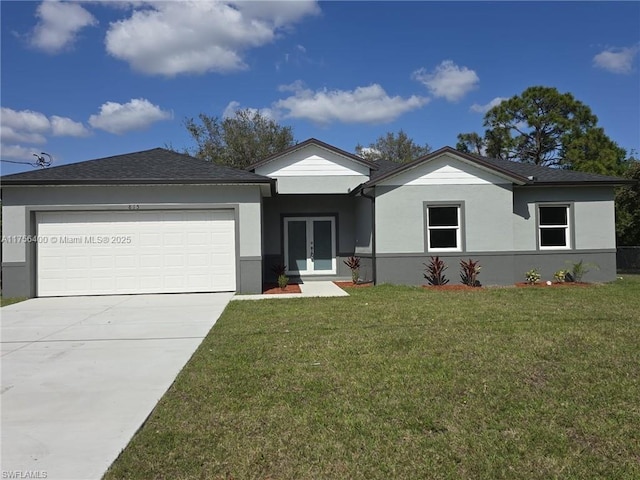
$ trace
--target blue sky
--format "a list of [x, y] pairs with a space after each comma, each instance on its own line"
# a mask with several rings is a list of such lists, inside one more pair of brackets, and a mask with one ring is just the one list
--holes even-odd
[[[491, 2], [257, 2], [35, 2], [1, 1], [2, 160], [31, 161], [33, 153], [48, 152], [57, 165], [169, 145], [179, 149], [193, 145], [184, 127], [184, 117], [195, 117], [201, 112], [216, 116], [230, 115], [237, 108], [255, 108], [292, 127], [298, 142], [313, 137], [352, 152], [357, 143], [367, 145], [386, 132], [404, 129], [416, 142], [438, 147], [455, 145], [458, 132], [481, 131], [485, 108], [537, 84], [571, 93], [593, 109], [606, 133], [623, 148], [640, 150], [640, 3], [636, 2]], [[2, 174], [28, 170], [33, 167], [2, 162]]]

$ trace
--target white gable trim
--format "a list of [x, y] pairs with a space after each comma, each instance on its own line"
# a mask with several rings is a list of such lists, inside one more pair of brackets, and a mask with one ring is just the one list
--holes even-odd
[[479, 164], [448, 152], [445, 152], [422, 163], [417, 164], [409, 169], [401, 171], [379, 182], [379, 185], [397, 186], [408, 185], [437, 185], [508, 184], [516, 183], [512, 177]]
[[345, 156], [317, 145], [311, 144], [278, 157], [261, 166], [256, 167], [255, 173], [273, 178], [284, 177], [345, 176], [362, 176], [364, 181], [368, 179], [370, 171], [369, 167]]

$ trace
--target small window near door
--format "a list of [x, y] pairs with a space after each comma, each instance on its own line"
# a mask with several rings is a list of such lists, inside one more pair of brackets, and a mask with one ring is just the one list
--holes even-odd
[[435, 252], [442, 251], [461, 251], [461, 228], [460, 205], [427, 205], [426, 209], [427, 237], [427, 250]]
[[569, 205], [538, 205], [538, 215], [539, 245], [540, 249], [547, 249], [570, 248]]

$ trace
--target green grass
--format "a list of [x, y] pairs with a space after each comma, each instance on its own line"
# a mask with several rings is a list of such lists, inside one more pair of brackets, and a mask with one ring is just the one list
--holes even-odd
[[13, 297], [9, 298], [1, 297], [0, 295], [0, 307], [2, 307], [16, 303], [23, 302], [21, 301], [27, 300], [27, 297]]
[[385, 286], [349, 290], [349, 298], [272, 300], [256, 302], [232, 302], [148, 420], [107, 473], [106, 479], [389, 479], [640, 478], [640, 276], [628, 276], [612, 284], [579, 288], [500, 288], [478, 291], [434, 292], [417, 288]]

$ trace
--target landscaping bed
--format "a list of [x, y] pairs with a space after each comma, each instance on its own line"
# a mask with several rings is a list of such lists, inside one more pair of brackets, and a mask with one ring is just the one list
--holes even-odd
[[276, 284], [266, 284], [262, 293], [265, 294], [288, 294], [301, 293], [300, 285], [296, 284], [289, 284], [283, 289]]

